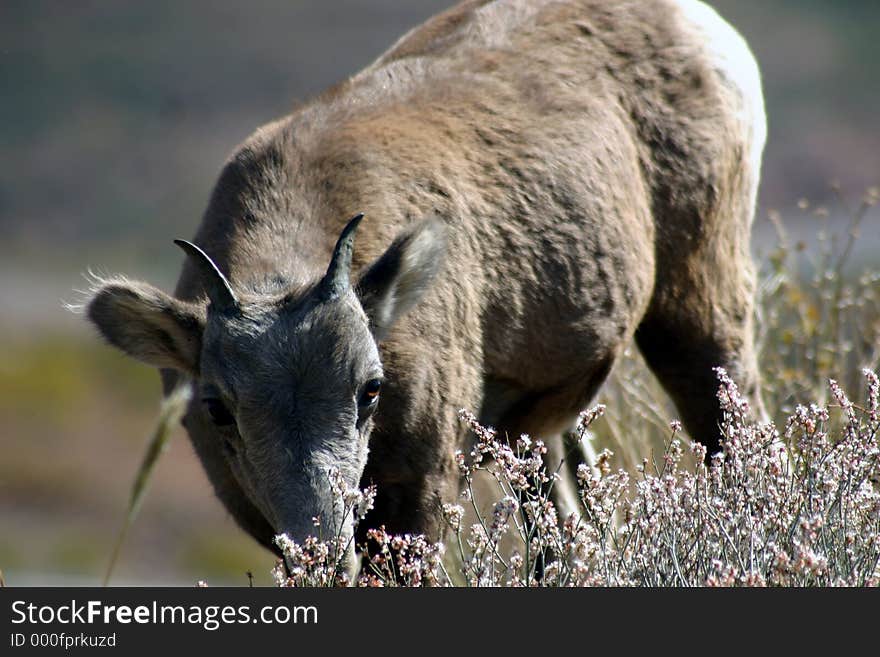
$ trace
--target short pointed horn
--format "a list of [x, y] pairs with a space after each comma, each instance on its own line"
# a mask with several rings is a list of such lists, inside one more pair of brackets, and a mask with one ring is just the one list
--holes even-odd
[[355, 233], [360, 222], [364, 217], [363, 213], [359, 213], [351, 219], [343, 230], [336, 244], [331, 261], [326, 274], [321, 283], [322, 296], [326, 299], [338, 297], [347, 290], [350, 285], [350, 274]]
[[211, 303], [216, 310], [223, 311], [232, 310], [238, 307], [238, 302], [227, 279], [207, 254], [200, 248], [194, 244], [184, 240], [177, 239], [173, 242], [180, 247], [187, 255], [200, 272], [202, 282]]

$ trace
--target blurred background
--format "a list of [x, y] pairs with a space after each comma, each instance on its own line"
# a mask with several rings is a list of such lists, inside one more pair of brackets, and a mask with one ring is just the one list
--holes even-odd
[[[102, 345], [81, 318], [64, 310], [62, 302], [78, 300], [85, 269], [125, 273], [172, 290], [183, 255], [170, 240], [192, 236], [225, 156], [259, 125], [287, 113], [294, 103], [362, 69], [406, 30], [452, 3], [444, 0], [200, 1], [153, 0], [149, 2], [2, 0], [0, 13], [0, 567], [9, 585], [99, 584], [124, 513], [129, 490], [159, 405], [158, 375]], [[880, 80], [878, 76], [880, 5], [876, 0], [718, 0], [712, 4], [749, 40], [763, 71], [770, 129], [756, 227], [756, 253], [771, 234], [765, 217], [772, 208], [793, 215], [788, 226], [804, 236], [816, 232], [815, 215], [795, 210], [801, 198], [829, 208], [832, 222], [838, 206], [832, 184], [855, 203], [867, 188], [880, 183]], [[253, 571], [256, 584], [268, 584], [272, 557], [240, 532], [215, 499], [181, 429], [160, 463], [146, 501], [121, 556], [113, 584], [247, 584], [246, 571]], [[873, 221], [858, 242], [862, 259], [880, 255], [880, 230]]]

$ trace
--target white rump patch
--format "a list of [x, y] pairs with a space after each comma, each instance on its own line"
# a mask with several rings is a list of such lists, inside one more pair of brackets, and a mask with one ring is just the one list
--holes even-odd
[[767, 136], [767, 129], [760, 73], [756, 60], [743, 37], [712, 8], [699, 0], [675, 0], [687, 21], [705, 37], [706, 52], [711, 58], [715, 70], [743, 99], [737, 113], [749, 138], [749, 163], [756, 182], [760, 173], [761, 159]]

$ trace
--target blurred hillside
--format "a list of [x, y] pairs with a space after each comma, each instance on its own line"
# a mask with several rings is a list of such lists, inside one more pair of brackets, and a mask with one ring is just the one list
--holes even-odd
[[[75, 300], [86, 267], [126, 272], [170, 289], [182, 256], [170, 240], [193, 234], [216, 176], [228, 153], [259, 125], [284, 114], [297, 101], [363, 68], [407, 29], [451, 4], [451, 0], [193, 1], [154, 0], [150, 2], [3, 0], [0, 6], [0, 411], [0, 563], [10, 583], [57, 582], [64, 573], [94, 584], [101, 574], [159, 395], [157, 374], [101, 346], [81, 319], [63, 310], [61, 300]], [[823, 202], [834, 180], [851, 196], [880, 181], [880, 132], [877, 128], [880, 3], [875, 0], [719, 0], [713, 4], [748, 39], [763, 69], [770, 127], [759, 209], [791, 207], [801, 196]], [[190, 584], [199, 577], [244, 584], [243, 569], [252, 568], [264, 584], [271, 559], [240, 533], [216, 502], [187, 442], [178, 439], [165, 459], [121, 563], [121, 580]]]
[[[287, 112], [294, 102], [361, 69], [409, 27], [449, 4], [445, 0], [294, 2], [96, 2], [59, 3], [30, 0], [5, 1], [0, 9], [0, 80], [3, 102], [0, 106], [0, 220], [4, 253], [29, 257], [51, 250], [69, 252], [71, 245], [86, 246], [73, 259], [81, 264], [100, 262], [89, 253], [110, 246], [143, 263], [166, 262], [175, 254], [167, 245], [172, 235], [191, 235], [224, 157], [258, 125]], [[720, 0], [714, 4], [749, 40], [763, 69], [771, 131], [761, 198], [763, 207], [784, 205], [801, 196], [822, 197], [832, 179], [859, 193], [880, 176], [880, 132], [874, 127], [880, 94], [877, 71], [880, 4], [873, 0], [847, 0], [833, 3], [816, 0]]]

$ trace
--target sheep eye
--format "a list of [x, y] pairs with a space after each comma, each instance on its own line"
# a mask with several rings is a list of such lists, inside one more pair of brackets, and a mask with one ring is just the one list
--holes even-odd
[[204, 407], [215, 426], [222, 427], [229, 426], [235, 424], [235, 419], [221, 399], [217, 398], [204, 398], [202, 401]]
[[378, 401], [382, 383], [380, 379], [371, 379], [364, 385], [359, 406], [364, 407], [369, 406]]

